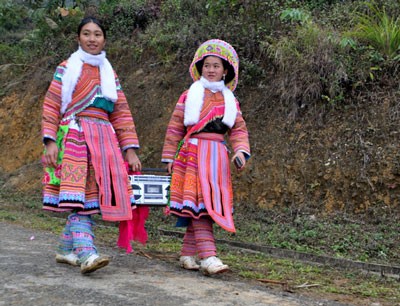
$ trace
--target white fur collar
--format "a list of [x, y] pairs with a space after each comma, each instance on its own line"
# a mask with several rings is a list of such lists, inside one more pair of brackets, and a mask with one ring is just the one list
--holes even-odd
[[199, 122], [200, 114], [203, 104], [205, 87], [206, 88], [214, 92], [221, 91], [224, 97], [225, 105], [224, 116], [222, 122], [231, 128], [234, 125], [237, 114], [237, 109], [236, 105], [235, 98], [231, 90], [225, 86], [224, 81], [216, 82], [210, 82], [203, 77], [201, 79], [195, 82], [190, 86], [185, 104], [184, 121], [184, 126], [193, 125]]
[[79, 78], [81, 74], [83, 63], [87, 63], [94, 66], [99, 66], [100, 70], [101, 88], [102, 94], [105, 98], [114, 102], [118, 99], [116, 84], [113, 69], [106, 57], [106, 53], [103, 51], [98, 55], [92, 55], [82, 50], [79, 45], [79, 49], [70, 56], [67, 62], [65, 73], [62, 78], [62, 97], [61, 114], [64, 114], [69, 104], [72, 100], [72, 96]]

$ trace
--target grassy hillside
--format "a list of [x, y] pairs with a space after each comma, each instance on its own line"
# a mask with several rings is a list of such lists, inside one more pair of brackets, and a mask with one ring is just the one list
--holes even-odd
[[295, 1], [181, 0], [151, 1], [72, 1], [65, 8], [62, 1], [34, 1], [29, 5], [7, 0], [0, 3], [0, 80], [3, 85], [0, 90], [0, 171], [5, 180], [4, 187], [20, 192], [40, 194], [41, 169], [39, 161], [42, 149], [40, 137], [40, 117], [42, 102], [56, 65], [76, 49], [75, 28], [83, 15], [94, 14], [103, 19], [108, 29], [107, 53], [119, 76], [136, 122], [141, 144], [140, 156], [145, 167], [160, 167], [160, 155], [166, 126], [177, 98], [191, 83], [188, 68], [197, 46], [206, 39], [219, 38], [229, 42], [237, 49], [240, 59], [240, 79], [236, 94], [240, 102], [250, 133], [252, 157], [245, 172], [234, 175], [236, 218], [241, 230], [239, 238], [286, 248], [318, 252], [360, 260], [399, 263], [400, 191], [400, 98], [399, 83], [400, 5], [395, 1]]

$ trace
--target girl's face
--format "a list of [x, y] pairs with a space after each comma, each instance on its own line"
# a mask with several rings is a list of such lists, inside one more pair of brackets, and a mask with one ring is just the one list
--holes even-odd
[[86, 52], [90, 54], [95, 55], [100, 54], [103, 49], [105, 45], [105, 39], [104, 34], [100, 27], [96, 23], [90, 22], [83, 26], [79, 34], [78, 41], [82, 49]]
[[207, 56], [204, 61], [202, 69], [202, 76], [207, 80], [210, 82], [218, 82], [222, 80], [223, 76], [223, 75], [227, 73], [227, 69], [224, 69], [223, 62], [221, 58], [214, 56]]

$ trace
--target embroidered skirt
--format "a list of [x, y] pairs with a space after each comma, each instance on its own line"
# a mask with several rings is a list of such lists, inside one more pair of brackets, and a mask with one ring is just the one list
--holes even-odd
[[113, 221], [127, 220], [132, 218], [132, 206], [134, 206], [134, 198], [126, 169], [115, 133], [110, 122], [93, 118], [84, 117], [79, 119], [79, 125], [72, 120], [65, 140], [65, 149], [61, 166], [60, 186], [52, 185], [46, 182], [43, 187], [43, 209], [57, 212], [74, 211], [87, 215], [101, 213], [104, 220]]
[[[198, 219], [202, 216], [208, 215], [219, 225], [226, 230], [231, 232], [235, 232], [234, 224], [232, 215], [233, 203], [233, 197], [229, 159], [226, 147], [224, 143], [222, 135], [207, 133], [207, 139], [204, 139], [200, 133], [197, 137], [194, 135], [183, 145], [178, 153], [173, 165], [173, 172], [171, 180], [170, 195], [170, 213], [184, 217], [190, 217]], [[215, 139], [212, 139], [214, 134]]]

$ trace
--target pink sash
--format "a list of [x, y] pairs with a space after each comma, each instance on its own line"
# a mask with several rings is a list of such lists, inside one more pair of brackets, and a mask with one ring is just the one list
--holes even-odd
[[[116, 136], [112, 128], [111, 124], [107, 123], [92, 122], [88, 120], [81, 119], [80, 122], [85, 135], [85, 139], [91, 154], [92, 162], [95, 172], [96, 181], [99, 188], [99, 200], [101, 212], [103, 220], [112, 221], [119, 221], [132, 219], [131, 195], [133, 195], [129, 181], [127, 172], [125, 168], [123, 158], [119, 148]], [[111, 201], [114, 196], [114, 202]]]
[[[224, 229], [230, 232], [236, 232], [232, 215], [233, 203], [233, 197], [229, 159], [226, 147], [222, 142], [218, 141], [203, 140], [201, 135], [199, 135], [198, 148], [198, 166], [199, 176], [204, 203], [208, 213], [214, 221]], [[219, 135], [207, 133], [208, 138], [212, 135], [218, 136]], [[197, 137], [193, 134], [192, 137]]]

